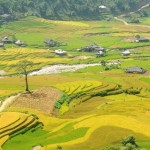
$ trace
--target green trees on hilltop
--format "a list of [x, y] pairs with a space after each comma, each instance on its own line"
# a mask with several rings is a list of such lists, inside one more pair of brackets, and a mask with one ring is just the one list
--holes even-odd
[[[13, 18], [13, 19], [17, 19], [26, 16], [34, 15], [35, 16], [51, 19], [67, 20], [71, 19], [73, 20], [80, 19], [89, 20], [94, 19], [98, 19], [102, 18], [103, 14], [104, 13], [108, 13], [115, 14], [133, 10], [134, 9], [135, 9], [141, 5], [142, 5], [150, 0], [99, 0], [10, 0], [0, 0], [0, 15], [6, 14], [10, 14]], [[105, 8], [99, 8], [101, 7], [98, 7], [103, 5], [107, 7]]]

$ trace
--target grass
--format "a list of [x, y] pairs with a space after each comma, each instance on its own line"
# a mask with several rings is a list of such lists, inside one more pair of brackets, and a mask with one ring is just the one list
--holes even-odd
[[0, 127], [0, 146], [2, 147], [4, 143], [8, 140], [10, 136], [15, 135], [13, 134], [17, 135], [18, 131], [21, 135], [24, 131], [24, 133], [28, 130], [37, 126], [36, 125], [37, 122], [35, 121], [36, 119], [32, 116], [26, 114], [15, 112], [2, 112], [4, 113], [0, 113], [1, 116], [0, 117], [1, 124]]
[[148, 150], [149, 148], [150, 150], [150, 143], [149, 145], [150, 141], [150, 140], [142, 140], [144, 141], [140, 140], [142, 141], [138, 140], [137, 142], [139, 146], [143, 148]]
[[[69, 141], [63, 143], [59, 143], [46, 146], [47, 147], [41, 148], [44, 150], [47, 148], [49, 149], [53, 149], [57, 147], [57, 145], [61, 145], [63, 147], [69, 147], [67, 148], [75, 147], [77, 148], [79, 144], [81, 149], [84, 144], [84, 148], [90, 149], [91, 147], [91, 146], [87, 148], [85, 145], [89, 142], [88, 141], [92, 134], [95, 134], [96, 130], [97, 131], [96, 129], [102, 128], [111, 124], [113, 127], [111, 128], [125, 128], [123, 129], [127, 131], [126, 133], [122, 133], [121, 132], [120, 137], [124, 134], [128, 135], [130, 133], [128, 132], [129, 130], [131, 134], [132, 133], [134, 132], [134, 135], [141, 135], [142, 139], [144, 136], [146, 140], [150, 135], [148, 133], [150, 128], [147, 125], [148, 124], [140, 124], [142, 123], [141, 122], [136, 120], [129, 117], [122, 116], [116, 115], [112, 115], [108, 116], [97, 116], [88, 118], [79, 122], [74, 125], [75, 129], [88, 128], [89, 128], [88, 132], [87, 133], [84, 137], [69, 142]], [[111, 142], [109, 136], [111, 135], [109, 134], [107, 129], [107, 133], [106, 138], [109, 138], [104, 140], [104, 134], [103, 137], [103, 142], [100, 142], [101, 146], [98, 147], [102, 147], [101, 148], [107, 145], [105, 144]], [[117, 137], [119, 141], [119, 137], [118, 135], [114, 141], [112, 142], [117, 142]], [[94, 137], [90, 139], [92, 141], [96, 138]], [[95, 144], [93, 148], [94, 148], [99, 144]], [[139, 123], [141, 123], [137, 126], [136, 126], [138, 122]], [[143, 127], [146, 127], [146, 129], [145, 131]], [[103, 131], [99, 132], [102, 134]], [[97, 136], [100, 136], [98, 133]], [[108, 142], [105, 141], [109, 140], [108, 141]], [[147, 128], [148, 127], [148, 130]], [[81, 143], [83, 144], [80, 144]]]
[[[72, 150], [80, 149], [85, 150], [93, 150], [91, 149], [95, 150], [100, 148], [98, 147], [105, 148], [107, 144], [108, 145], [111, 145], [112, 143], [116, 143], [120, 141], [120, 139], [122, 139], [124, 137], [132, 135], [137, 139], [143, 139], [143, 138], [147, 139], [148, 138], [142, 135], [143, 134], [136, 133], [130, 130], [124, 129], [126, 128], [122, 128], [111, 126], [105, 126], [101, 127], [95, 130], [87, 141], [83, 143], [76, 144], [72, 146], [71, 147]], [[70, 148], [70, 146], [63, 146], [64, 149], [69, 150]]]
[[0, 150], [2, 150], [2, 146], [9, 138], [9, 136], [6, 136], [0, 139]]
[[59, 114], [62, 115], [66, 112], [70, 111], [69, 110], [69, 104], [68, 106], [67, 102], [64, 102], [59, 110]]
[[[28, 17], [21, 20], [14, 22], [7, 25], [3, 25], [0, 29], [1, 34], [1, 38], [5, 36], [12, 38], [12, 35], [15, 35], [17, 39], [19, 39], [27, 43], [27, 48], [20, 48], [16, 46], [11, 44], [12, 45], [6, 44], [6, 50], [0, 52], [0, 56], [1, 62], [0, 69], [5, 70], [8, 74], [17, 72], [14, 70], [9, 70], [10, 66], [16, 63], [20, 60], [24, 60], [25, 59], [29, 60], [33, 60], [35, 64], [32, 70], [35, 70], [47, 65], [52, 64], [65, 64], [88, 63], [99, 62], [104, 59], [107, 60], [120, 59], [120, 53], [117, 49], [135, 48], [137, 47], [143, 49], [142, 47], [149, 47], [150, 43], [145, 43], [125, 42], [123, 39], [127, 37], [133, 37], [137, 34], [147, 35], [148, 29], [144, 27], [142, 27], [136, 31], [137, 28], [132, 28], [134, 27], [129, 28], [123, 25], [118, 22], [113, 21], [109, 22], [104, 21], [98, 22], [100, 21], [82, 22], [73, 22], [59, 21], [45, 20], [40, 18], [32, 17]], [[84, 55], [95, 56], [95, 54], [85, 53], [77, 53], [76, 49], [84, 47], [94, 43], [96, 43], [104, 47], [108, 50], [106, 58], [96, 58], [84, 60], [75, 60], [70, 59], [77, 56]], [[46, 38], [51, 38], [65, 44], [63, 46], [50, 48], [45, 46], [43, 42]], [[52, 51], [59, 48], [61, 48], [68, 51], [68, 57], [57, 57]], [[144, 50], [143, 54], [133, 55], [129, 58], [136, 58], [145, 56], [149, 57], [149, 52]], [[109, 31], [105, 31], [106, 28]], [[24, 30], [24, 32], [21, 31]]]

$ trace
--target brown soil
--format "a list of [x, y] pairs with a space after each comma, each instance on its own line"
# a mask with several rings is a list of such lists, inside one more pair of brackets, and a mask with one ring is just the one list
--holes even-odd
[[122, 40], [125, 42], [135, 42], [136, 38], [134, 37], [127, 37]]
[[30, 108], [38, 110], [44, 112], [48, 114], [51, 114], [53, 112], [54, 104], [59, 98], [61, 96], [61, 92], [59, 90], [52, 88], [48, 87], [44, 87], [46, 88], [43, 88], [33, 91], [30, 93], [26, 93], [21, 95], [12, 105], [12, 106], [19, 107]]
[[85, 59], [95, 58], [92, 56], [78, 56], [73, 59], [77, 60], [81, 60], [82, 59], [87, 60]]

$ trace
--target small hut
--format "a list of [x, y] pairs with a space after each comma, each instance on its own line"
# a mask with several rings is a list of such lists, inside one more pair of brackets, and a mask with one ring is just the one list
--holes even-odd
[[128, 50], [124, 50], [126, 51], [121, 52], [122, 56], [128, 56], [132, 53]]
[[105, 49], [106, 48], [101, 47], [96, 44], [92, 44], [92, 45], [87, 46], [81, 49], [80, 51], [89, 52], [94, 52], [103, 51], [104, 53]]
[[99, 8], [101, 9], [105, 9], [108, 8], [104, 5], [100, 5]]
[[12, 43], [12, 39], [11, 41], [8, 37], [4, 37], [2, 40], [3, 43], [11, 44]]
[[55, 53], [56, 54], [60, 56], [66, 56], [67, 54], [67, 52], [61, 49], [56, 50], [54, 51]]
[[58, 42], [53, 40], [54, 39], [46, 39], [44, 42], [47, 46], [52, 47], [59, 46], [59, 43]]
[[106, 55], [104, 51], [99, 51], [95, 54], [99, 57], [104, 57]]
[[128, 67], [130, 68], [126, 68], [125, 71], [127, 73], [134, 73], [143, 74], [147, 71], [146, 70], [140, 67]]
[[3, 48], [4, 47], [4, 43], [0, 43], [0, 48]]
[[136, 39], [136, 42], [148, 42], [150, 40], [143, 37], [139, 37], [141, 38]]
[[16, 45], [21, 46], [25, 46], [25, 43], [19, 40], [18, 39], [15, 43]]

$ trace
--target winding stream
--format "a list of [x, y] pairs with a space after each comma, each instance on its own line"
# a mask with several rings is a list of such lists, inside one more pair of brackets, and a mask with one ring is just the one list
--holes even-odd
[[80, 69], [93, 66], [98, 66], [101, 64], [99, 63], [96, 63], [92, 64], [84, 64], [70, 65], [61, 65], [63, 64], [59, 65], [53, 65], [44, 67], [41, 69], [37, 71], [34, 71], [30, 73], [31, 76], [36, 75], [51, 74], [55, 74], [65, 72], [73, 72], [79, 69]]

